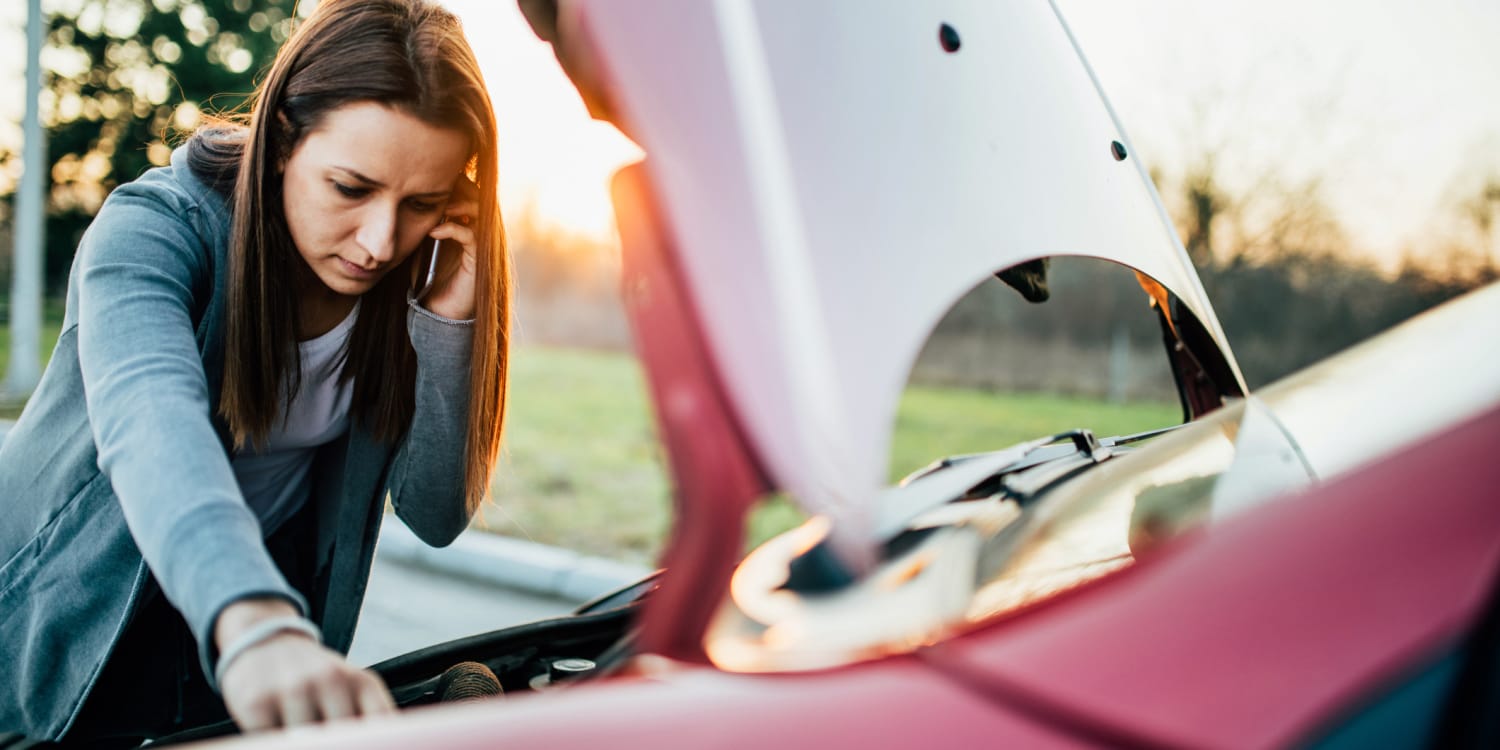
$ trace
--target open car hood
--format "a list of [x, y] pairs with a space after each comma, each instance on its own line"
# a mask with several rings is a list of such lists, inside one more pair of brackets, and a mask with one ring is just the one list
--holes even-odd
[[[693, 598], [717, 599], [728, 573], [714, 543], [738, 557], [744, 505], [767, 490], [783, 489], [806, 510], [834, 518], [833, 549], [856, 571], [868, 557], [874, 498], [885, 483], [892, 424], [910, 369], [933, 326], [966, 291], [998, 270], [1042, 256], [1091, 255], [1135, 268], [1163, 312], [1169, 343], [1192, 318], [1186, 349], [1194, 368], [1175, 363], [1180, 386], [1201, 391], [1184, 402], [1190, 417], [1217, 406], [1219, 397], [1243, 393], [1243, 382], [1203, 288], [1147, 175], [1057, 10], [1048, 2], [848, 0], [813, 3], [736, 0], [583, 0], [563, 4], [560, 25], [579, 29], [581, 50], [615, 119], [647, 152], [647, 161], [616, 178], [615, 199], [626, 257], [625, 291], [676, 481], [678, 524], [664, 562], [674, 573], [691, 570]], [[677, 613], [681, 650], [647, 641], [658, 650], [692, 657], [694, 618]], [[664, 609], [687, 606], [688, 592]]]

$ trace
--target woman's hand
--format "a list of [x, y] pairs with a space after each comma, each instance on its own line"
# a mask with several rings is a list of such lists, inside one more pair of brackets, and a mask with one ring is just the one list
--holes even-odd
[[[456, 320], [468, 320], [474, 318], [476, 272], [478, 247], [473, 226], [478, 213], [477, 187], [466, 178], [460, 178], [459, 185], [450, 199], [445, 212], [446, 220], [428, 233], [430, 238], [447, 241], [441, 254], [433, 288], [421, 303], [430, 311], [440, 316]], [[454, 253], [449, 250], [456, 244], [462, 248], [462, 252]]]
[[[375, 673], [352, 666], [340, 655], [300, 632], [283, 631], [248, 649], [228, 665], [219, 687], [230, 715], [242, 730], [248, 732], [346, 718], [394, 713], [395, 704], [387, 688]], [[216, 642], [223, 648], [245, 629], [265, 618], [297, 614], [290, 604], [280, 599], [252, 599], [234, 603], [225, 609], [215, 626]]]

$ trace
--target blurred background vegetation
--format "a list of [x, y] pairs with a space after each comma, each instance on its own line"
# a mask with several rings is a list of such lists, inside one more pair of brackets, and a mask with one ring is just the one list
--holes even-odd
[[[61, 295], [76, 244], [106, 195], [115, 186], [168, 159], [171, 145], [200, 124], [205, 110], [228, 113], [238, 110], [254, 87], [254, 76], [291, 31], [292, 0], [60, 0], [44, 4], [48, 15], [41, 108], [51, 166], [46, 230], [45, 277], [50, 295]], [[20, 165], [20, 154], [0, 149], [0, 189], [7, 221]], [[7, 262], [11, 243], [5, 240]]]
[[[518, 347], [505, 463], [496, 482], [496, 503], [479, 522], [485, 528], [636, 560], [650, 560], [667, 525], [668, 492], [639, 367], [629, 355], [630, 341], [618, 298], [618, 250], [608, 242], [546, 224], [531, 212], [506, 217], [518, 274]], [[1187, 156], [1188, 169], [1153, 175], [1253, 388], [1364, 339], [1468, 289], [1500, 278], [1500, 174], [1479, 175], [1455, 185], [1436, 232], [1392, 270], [1374, 265], [1330, 209], [1319, 179], [1290, 181], [1273, 169], [1229, 189], [1219, 173], [1225, 154], [1218, 147]], [[54, 0], [49, 2], [42, 110], [51, 163], [47, 223], [48, 342], [55, 340], [67, 270], [80, 235], [111, 188], [167, 161], [171, 148], [210, 114], [241, 111], [260, 71], [293, 26], [294, 0]], [[998, 283], [984, 284], [958, 304], [932, 337], [903, 403], [892, 460], [893, 478], [947, 453], [991, 448], [1080, 422], [1121, 432], [1171, 423], [1177, 414], [1164, 368], [1139, 376], [1119, 363], [1159, 360], [1159, 340], [1138, 289], [1107, 264], [1061, 263], [1054, 267], [1054, 299], [1048, 316], [1027, 318], [1014, 294]], [[0, 306], [0, 323], [7, 322], [12, 198], [20, 171], [20, 154], [0, 149]], [[796, 516], [784, 503], [773, 503], [755, 523], [758, 537], [784, 527]], [[1050, 355], [1015, 358], [1014, 351], [1050, 351]], [[0, 328], [0, 372], [8, 353]]]

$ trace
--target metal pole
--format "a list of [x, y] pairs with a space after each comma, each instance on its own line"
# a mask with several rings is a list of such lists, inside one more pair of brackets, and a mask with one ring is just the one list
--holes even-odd
[[16, 202], [15, 243], [10, 306], [10, 355], [8, 372], [1, 392], [6, 400], [18, 400], [29, 396], [39, 380], [41, 372], [41, 336], [44, 226], [46, 171], [46, 143], [38, 112], [41, 83], [40, 55], [43, 43], [43, 20], [40, 0], [29, 0], [27, 18], [26, 106], [23, 124], [24, 152], [24, 169]]

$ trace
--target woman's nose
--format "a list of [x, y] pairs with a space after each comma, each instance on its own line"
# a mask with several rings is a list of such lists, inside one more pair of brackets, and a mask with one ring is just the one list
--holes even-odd
[[396, 242], [395, 234], [396, 228], [396, 213], [395, 209], [379, 206], [371, 206], [362, 218], [361, 224], [356, 234], [356, 242], [377, 262], [386, 262], [394, 258]]

